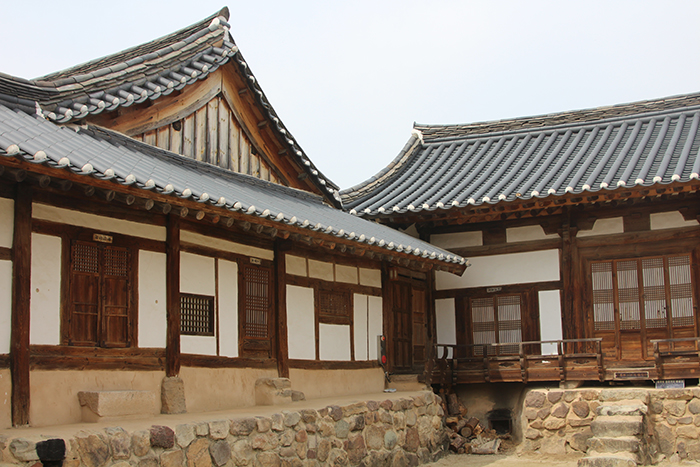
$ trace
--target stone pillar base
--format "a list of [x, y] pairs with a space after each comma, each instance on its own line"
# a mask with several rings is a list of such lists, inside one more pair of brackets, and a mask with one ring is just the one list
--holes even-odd
[[166, 377], [162, 380], [161, 393], [161, 413], [166, 414], [179, 414], [187, 412], [186, 405], [183, 380], [179, 377]]

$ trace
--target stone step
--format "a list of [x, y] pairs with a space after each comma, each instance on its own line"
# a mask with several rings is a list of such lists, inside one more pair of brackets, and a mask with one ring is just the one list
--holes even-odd
[[398, 391], [420, 391], [426, 389], [426, 383], [419, 381], [421, 375], [413, 374], [392, 374], [390, 377], [390, 382], [385, 384], [387, 389], [395, 389]]
[[589, 451], [593, 451], [603, 453], [613, 453], [620, 452], [639, 453], [641, 446], [641, 441], [639, 438], [632, 436], [623, 436], [619, 437], [594, 437], [588, 439], [587, 444]]
[[150, 391], [138, 390], [115, 390], [111, 391], [82, 391], [77, 394], [81, 407], [82, 421], [90, 423], [140, 417], [158, 414], [158, 410], [156, 394]]
[[597, 416], [633, 415], [646, 415], [648, 411], [648, 406], [639, 400], [622, 400], [611, 403], [606, 403], [596, 408], [595, 412]]
[[259, 378], [255, 384], [255, 393], [256, 405], [263, 406], [277, 405], [286, 404], [292, 402], [305, 400], [305, 396], [303, 392], [291, 389], [291, 381], [287, 378]]
[[591, 430], [595, 437], [610, 437], [635, 436], [643, 434], [643, 416], [614, 415], [598, 418], [591, 423]]
[[578, 467], [635, 467], [638, 465], [635, 459], [629, 455], [621, 454], [592, 454], [578, 460]]

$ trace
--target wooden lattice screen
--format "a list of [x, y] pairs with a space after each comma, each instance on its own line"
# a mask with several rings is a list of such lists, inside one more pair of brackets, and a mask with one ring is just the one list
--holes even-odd
[[334, 290], [320, 289], [318, 292], [318, 309], [320, 322], [335, 324], [350, 324], [350, 314], [351, 304], [349, 292], [344, 291], [338, 291]]
[[185, 335], [214, 336], [214, 297], [210, 296], [181, 293], [181, 314], [180, 325], [181, 333]]
[[[655, 257], [594, 262], [591, 266], [594, 330], [601, 331], [632, 330], [688, 326], [694, 326], [690, 255], [678, 255], [677, 256]], [[614, 316], [617, 308], [619, 317]], [[619, 327], [615, 322], [619, 318]]]
[[70, 323], [68, 339], [71, 344], [113, 347], [129, 345], [129, 320], [131, 296], [129, 276], [130, 253], [127, 248], [84, 241], [74, 241], [71, 245], [70, 303], [69, 318]]
[[249, 338], [264, 339], [269, 338], [269, 318], [272, 301], [271, 292], [271, 271], [267, 269], [246, 265], [242, 269], [244, 280], [244, 314], [245, 318], [244, 325], [245, 337]]
[[[475, 355], [483, 355], [483, 348], [477, 344], [504, 343], [518, 343], [522, 341], [522, 295], [516, 295], [501, 295], [483, 298], [474, 298], [470, 300], [472, 327], [473, 343], [478, 345], [474, 348]], [[498, 351], [491, 349], [488, 354], [509, 354], [518, 353], [518, 345], [500, 347]]]

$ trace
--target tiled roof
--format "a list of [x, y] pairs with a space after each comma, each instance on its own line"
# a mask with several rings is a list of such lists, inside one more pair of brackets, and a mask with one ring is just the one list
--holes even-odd
[[144, 197], [148, 197], [147, 190], [220, 208], [223, 216], [228, 211], [240, 213], [254, 224], [260, 219], [279, 223], [280, 229], [291, 228], [317, 232], [332, 241], [344, 240], [380, 249], [390, 256], [404, 256], [421, 261], [430, 261], [439, 268], [454, 270], [465, 267], [465, 259], [383, 225], [356, 217], [329, 206], [317, 195], [283, 186], [186, 158], [132, 139], [120, 134], [95, 127], [61, 126], [40, 117], [0, 105], [0, 158], [19, 158], [26, 161], [68, 171], [85, 177], [85, 183], [90, 185], [90, 178], [106, 180], [144, 190]]
[[611, 190], [637, 185], [641, 186], [698, 180], [700, 171], [700, 93], [595, 109], [467, 125], [415, 125], [413, 135], [399, 155], [389, 166], [366, 182], [341, 193], [345, 208], [361, 215], [388, 216], [394, 213], [416, 213], [470, 206], [489, 205], [516, 200]]
[[171, 34], [133, 48], [29, 81], [0, 74], [0, 93], [22, 99], [38, 102], [44, 115], [56, 123], [72, 122], [86, 117], [148, 101], [152, 101], [206, 78], [221, 66], [231, 61], [240, 71], [260, 106], [269, 119], [280, 140], [287, 145], [289, 154], [315, 182], [316, 186], [336, 202], [338, 186], [320, 172], [304, 152], [273, 109], [228, 31], [229, 8], [225, 8], [217, 13], [195, 24]]

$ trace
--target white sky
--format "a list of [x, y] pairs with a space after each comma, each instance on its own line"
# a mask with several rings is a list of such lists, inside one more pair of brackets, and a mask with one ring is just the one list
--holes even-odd
[[316, 165], [343, 189], [367, 179], [391, 162], [408, 139], [414, 121], [431, 124], [476, 122], [601, 106], [700, 91], [700, 0], [560, 1], [473, 1], [428, 0], [418, 1], [286, 1], [183, 0], [151, 1], [0, 1], [0, 72], [29, 79], [128, 48], [169, 33], [200, 20], [219, 10], [228, 1], [232, 35], [279, 116]]

